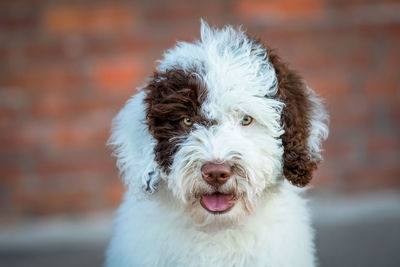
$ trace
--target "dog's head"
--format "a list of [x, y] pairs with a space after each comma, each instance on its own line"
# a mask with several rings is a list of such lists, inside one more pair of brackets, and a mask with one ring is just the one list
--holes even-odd
[[201, 39], [193, 43], [181, 42], [166, 52], [153, 76], [127, 104], [115, 119], [110, 144], [114, 147], [118, 165], [133, 194], [138, 194], [138, 187], [151, 194], [158, 190], [167, 190], [174, 200], [196, 223], [206, 225], [215, 224], [224, 225], [237, 223], [253, 211], [269, 190], [276, 190], [286, 178], [295, 186], [304, 186], [310, 182], [312, 174], [321, 158], [320, 143], [327, 137], [328, 131], [326, 123], [327, 116], [320, 101], [315, 94], [296, 73], [289, 69], [272, 50], [264, 46], [257, 40], [250, 38], [242, 31], [229, 27], [219, 30], [211, 28], [202, 21]]

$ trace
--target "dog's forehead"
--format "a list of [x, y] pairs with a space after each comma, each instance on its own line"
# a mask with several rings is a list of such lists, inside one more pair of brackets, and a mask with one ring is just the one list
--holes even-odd
[[257, 100], [257, 97], [274, 97], [277, 92], [277, 82], [275, 71], [268, 59], [267, 51], [260, 43], [248, 38], [244, 32], [240, 30], [236, 30], [231, 27], [227, 27], [221, 30], [213, 29], [203, 25], [201, 39], [193, 43], [181, 42], [174, 47], [166, 52], [157, 69], [158, 71], [163, 72], [173, 69], [181, 69], [188, 72], [195, 72], [202, 81], [207, 89], [207, 98], [208, 108], [223, 110], [226, 112], [235, 107], [235, 109], [242, 109], [250, 103]]

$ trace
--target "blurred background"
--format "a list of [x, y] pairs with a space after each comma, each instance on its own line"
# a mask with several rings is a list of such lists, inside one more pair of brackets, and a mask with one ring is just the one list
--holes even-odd
[[0, 266], [100, 266], [110, 233], [113, 212], [120, 202], [124, 190], [109, 148], [105, 146], [112, 118], [153, 70], [157, 59], [178, 40], [190, 41], [199, 37], [200, 17], [219, 27], [226, 24], [243, 25], [251, 35], [258, 35], [296, 69], [324, 99], [331, 118], [329, 139], [325, 144], [324, 161], [314, 176], [309, 194], [317, 235], [317, 251], [321, 266], [400, 266], [400, 0], [276, 0], [128, 1], [0, 0]]

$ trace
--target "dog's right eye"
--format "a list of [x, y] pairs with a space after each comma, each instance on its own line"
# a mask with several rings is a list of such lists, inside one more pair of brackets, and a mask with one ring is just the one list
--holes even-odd
[[193, 121], [188, 117], [185, 117], [183, 120], [184, 125], [188, 127], [191, 127], [193, 125]]
[[251, 124], [253, 120], [253, 118], [252, 117], [248, 115], [244, 115], [242, 119], [241, 123], [243, 126], [247, 126]]

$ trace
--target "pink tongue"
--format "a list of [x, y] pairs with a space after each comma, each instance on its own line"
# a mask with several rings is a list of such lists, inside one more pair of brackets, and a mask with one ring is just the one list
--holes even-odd
[[202, 202], [205, 207], [210, 211], [219, 212], [224, 211], [228, 209], [233, 205], [230, 201], [232, 200], [233, 196], [232, 194], [222, 194], [216, 193], [218, 194], [206, 195], [202, 195]]

